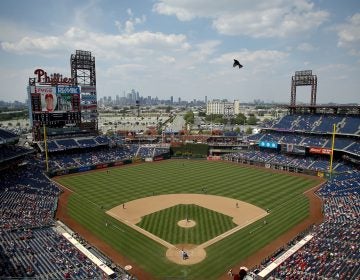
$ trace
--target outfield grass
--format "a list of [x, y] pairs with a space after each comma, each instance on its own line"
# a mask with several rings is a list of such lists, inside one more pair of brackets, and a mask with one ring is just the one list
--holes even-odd
[[[194, 161], [182, 160], [169, 160], [155, 163], [147, 163], [111, 169], [110, 174], [104, 170], [57, 178], [57, 181], [75, 192], [70, 198], [68, 207], [69, 215], [121, 253], [134, 261], [151, 274], [160, 278], [167, 276], [185, 276], [189, 279], [216, 279], [230, 267], [238, 263], [272, 241], [308, 216], [309, 205], [307, 198], [301, 193], [319, 183], [316, 178], [294, 176], [284, 173], [274, 173], [268, 170], [241, 166], [227, 162]], [[263, 225], [262, 221], [256, 222], [207, 248], [207, 257], [203, 262], [190, 266], [181, 266], [168, 261], [165, 256], [166, 248], [105, 214], [106, 211], [120, 204], [136, 199], [159, 194], [184, 193], [202, 193], [203, 186], [207, 188], [208, 194], [228, 197], [248, 202], [264, 209], [270, 209], [271, 213], [267, 217], [268, 225]], [[105, 221], [113, 226], [104, 227]]]

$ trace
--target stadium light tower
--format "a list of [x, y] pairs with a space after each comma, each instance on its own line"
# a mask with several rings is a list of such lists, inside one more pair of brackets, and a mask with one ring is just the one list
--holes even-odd
[[230, 130], [231, 128], [231, 120], [234, 116], [234, 107], [231, 105], [225, 105], [224, 108], [224, 117], [227, 121], [227, 126], [228, 126]]
[[291, 97], [290, 106], [295, 108], [296, 104], [296, 87], [299, 86], [311, 86], [311, 97], [310, 106], [315, 106], [316, 104], [317, 84], [317, 76], [312, 74], [312, 70], [305, 70], [301, 71], [296, 71], [294, 76], [292, 76], [291, 91]]
[[70, 59], [71, 69], [71, 76], [74, 81], [74, 84], [81, 87], [81, 111], [82, 127], [97, 131], [98, 129], [97, 97], [96, 84], [95, 58], [90, 51], [76, 50], [76, 53], [71, 55]]

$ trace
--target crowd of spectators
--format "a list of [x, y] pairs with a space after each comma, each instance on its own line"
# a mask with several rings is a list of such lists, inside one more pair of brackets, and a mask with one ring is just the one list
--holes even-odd
[[21, 146], [9, 145], [1, 145], [0, 148], [0, 163], [9, 160], [20, 157], [27, 154], [35, 152], [34, 151], [34, 150], [30, 148], [26, 148]]
[[276, 121], [266, 123], [260, 133], [248, 136], [247, 139], [250, 143], [259, 143], [260, 141], [269, 142], [275, 142], [279, 144], [291, 144], [304, 147], [331, 148], [332, 142], [333, 125], [336, 124], [336, 135], [334, 145], [335, 150], [343, 151], [354, 154], [360, 154], [360, 140], [356, 136], [360, 134], [360, 116], [340, 116], [312, 114], [304, 115], [287, 115]]
[[5, 143], [14, 139], [18, 139], [20, 137], [15, 133], [5, 129], [1, 129], [0, 127], [0, 143]]
[[35, 277], [55, 279], [82, 279], [86, 278], [97, 279], [101, 279], [102, 273], [98, 267], [94, 264], [84, 255], [78, 250], [66, 239], [52, 228], [48, 227], [43, 228], [27, 229], [20, 229], [12, 231], [3, 231], [1, 235], [2, 261], [2, 270], [0, 274], [3, 277]]
[[1, 202], [0, 207], [0, 229], [11, 230], [26, 227], [24, 228], [38, 227], [51, 224], [53, 220], [53, 215], [57, 204], [57, 200], [60, 190], [43, 175], [40, 167], [34, 161], [33, 164], [26, 164], [17, 168], [11, 172], [1, 172], [0, 179], [0, 198]]
[[299, 115], [295, 114], [293, 115], [287, 115], [283, 117], [276, 122], [271, 122], [267, 123], [264, 127], [268, 128], [284, 130], [291, 131], [304, 131], [318, 133], [332, 133], [334, 124], [336, 125], [338, 133], [349, 134], [355, 135], [355, 134], [359, 135], [360, 131], [360, 117], [358, 116], [339, 115], [337, 116], [332, 115], [310, 114], [305, 114]]
[[[55, 227], [56, 222], [54, 218], [60, 189], [43, 174], [44, 161], [29, 156], [27, 163], [0, 172], [0, 278], [29, 278], [34, 277], [38, 279], [103, 279], [103, 272], [90, 260], [57, 231]], [[115, 279], [131, 279], [121, 269], [117, 269]]]
[[[49, 152], [63, 151], [67, 150], [78, 149], [82, 149], [98, 147], [102, 146], [107, 145], [109, 144], [110, 140], [107, 136], [95, 136], [93, 137], [72, 138], [62, 139], [58, 139], [48, 140], [46, 144]], [[41, 150], [45, 150], [45, 143], [43, 142], [38, 142], [38, 144]]]
[[[278, 152], [274, 152], [259, 150], [252, 150], [248, 151], [242, 151], [226, 154], [223, 159], [232, 161], [237, 162], [241, 160], [246, 160], [254, 162], [260, 162], [272, 164], [275, 164], [310, 170], [321, 171], [325, 171], [329, 170], [329, 160], [319, 157], [308, 157], [297, 155], [285, 154]], [[334, 160], [333, 165], [334, 170], [340, 169], [344, 164], [343, 162], [338, 160]]]
[[54, 154], [50, 155], [50, 162], [49, 160], [50, 169], [55, 170], [63, 169], [76, 168], [104, 163], [114, 162], [132, 158], [137, 157], [144, 159], [145, 158], [152, 158], [159, 155], [169, 153], [169, 148], [158, 147], [150, 145], [127, 144], [119, 147], [119, 146], [112, 148], [107, 147], [102, 149], [85, 151], [75, 153], [67, 154]]
[[[340, 174], [327, 182], [318, 192], [323, 201], [324, 222], [317, 226], [312, 226], [311, 233], [314, 237], [306, 244], [277, 267], [271, 274], [270, 279], [348, 279], [355, 280], [360, 278], [360, 233], [359, 229], [360, 209], [360, 172], [353, 170], [351, 173]], [[262, 263], [261, 267], [257, 267], [252, 271], [257, 273], [263, 268], [271, 263], [273, 259], [282, 254], [286, 250], [281, 250], [280, 254], [276, 252]]]

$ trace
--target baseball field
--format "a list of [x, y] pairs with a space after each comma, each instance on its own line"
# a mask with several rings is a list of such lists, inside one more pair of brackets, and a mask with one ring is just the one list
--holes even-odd
[[[144, 271], [154, 279], [219, 279], [230, 269], [252, 255], [295, 226], [309, 216], [309, 200], [303, 193], [321, 183], [317, 177], [301, 176], [259, 168], [248, 167], [226, 162], [197, 161], [187, 160], [168, 160], [154, 163], [136, 164], [55, 178], [56, 181], [71, 191], [66, 206], [66, 215], [101, 241], [127, 259], [135, 267]], [[187, 251], [189, 259], [182, 259], [181, 250]]]

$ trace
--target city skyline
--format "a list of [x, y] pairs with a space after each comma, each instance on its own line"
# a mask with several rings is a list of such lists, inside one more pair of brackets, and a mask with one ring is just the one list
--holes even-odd
[[[360, 2], [353, 0], [344, 2], [334, 1], [281, 0], [275, 1], [207, 1], [203, 0], [189, 1], [164, 0], [132, 1], [55, 1], [36, 0], [30, 1], [0, 1], [0, 81], [2, 85], [0, 92], [0, 101], [25, 101], [28, 77], [34, 77], [34, 69], [41, 68], [50, 73], [59, 73], [70, 77], [70, 55], [78, 49], [91, 51], [96, 60], [97, 88], [98, 98], [121, 95], [134, 89], [142, 95], [166, 100], [173, 96], [174, 100], [190, 100], [219, 99], [238, 100], [242, 103], [259, 99], [267, 102], [290, 103], [291, 77], [296, 71], [310, 69], [318, 78], [318, 103], [359, 103], [360, 71]], [[308, 103], [310, 99], [310, 87], [298, 88], [297, 101]], [[231, 67], [235, 57], [244, 67], [240, 69]]]

